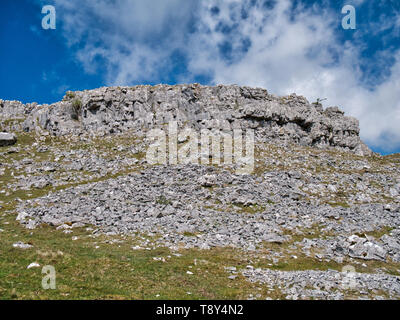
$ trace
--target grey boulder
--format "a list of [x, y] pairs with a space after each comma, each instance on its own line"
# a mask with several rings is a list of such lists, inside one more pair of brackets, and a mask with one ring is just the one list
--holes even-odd
[[4, 132], [0, 132], [0, 147], [6, 146], [10, 146], [15, 144], [17, 142], [17, 138], [16, 137], [14, 134]]

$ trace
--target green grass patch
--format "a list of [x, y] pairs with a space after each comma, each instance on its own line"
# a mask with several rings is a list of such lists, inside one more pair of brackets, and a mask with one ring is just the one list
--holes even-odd
[[[42, 226], [34, 230], [26, 230], [15, 221], [15, 215], [6, 215], [1, 218], [1, 226], [4, 230], [0, 235], [1, 246], [0, 257], [0, 299], [245, 299], [251, 293], [256, 291], [257, 284], [249, 283], [241, 274], [236, 280], [230, 280], [224, 266], [244, 268], [248, 262], [245, 255], [238, 249], [226, 248], [218, 248], [210, 250], [179, 250], [180, 256], [176, 256], [168, 248], [160, 248], [153, 250], [134, 250], [130, 248], [138, 242], [134, 237], [108, 237], [104, 236], [94, 237], [83, 228], [74, 230], [73, 234], [66, 234], [48, 226]], [[38, 262], [41, 266], [52, 265], [56, 271], [56, 290], [44, 290], [41, 285], [42, 277], [41, 268], [26, 269], [31, 262]], [[12, 244], [18, 241], [33, 244], [33, 248], [25, 250], [13, 248]], [[158, 257], [164, 258], [165, 262], [153, 259]], [[79, 237], [76, 241], [71, 240], [72, 236]], [[274, 292], [278, 297], [280, 292]], [[119, 240], [114, 244], [112, 240]], [[187, 274], [188, 270], [194, 274]], [[269, 296], [275, 294], [268, 292]]]

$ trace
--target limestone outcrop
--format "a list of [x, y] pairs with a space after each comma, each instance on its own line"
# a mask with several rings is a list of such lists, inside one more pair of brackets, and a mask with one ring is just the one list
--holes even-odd
[[62, 101], [49, 105], [38, 106], [34, 104], [24, 106], [17, 102], [8, 102], [0, 101], [0, 113], [7, 115], [28, 116], [22, 126], [25, 131], [46, 130], [57, 136], [88, 133], [96, 135], [104, 135], [122, 132], [129, 130], [144, 131], [176, 120], [181, 127], [187, 126], [197, 129], [207, 128], [215, 130], [230, 131], [234, 129], [254, 129], [258, 140], [265, 141], [285, 141], [299, 144], [303, 146], [332, 147], [352, 152], [359, 155], [369, 155], [372, 151], [360, 140], [359, 120], [347, 116], [337, 107], [331, 107], [324, 110], [321, 104], [308, 102], [304, 97], [294, 94], [284, 97], [279, 97], [268, 93], [265, 89], [234, 86], [203, 86], [194, 83], [191, 85], [168, 85], [125, 87], [105, 87], [97, 89], [74, 92], [68, 92]]

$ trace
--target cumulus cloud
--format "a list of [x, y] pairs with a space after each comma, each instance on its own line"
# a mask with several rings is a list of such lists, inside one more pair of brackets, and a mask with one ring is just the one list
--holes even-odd
[[[313, 101], [319, 98], [328, 98], [328, 105], [337, 105], [360, 120], [362, 138], [371, 146], [392, 151], [400, 149], [400, 90], [400, 49], [391, 45], [380, 49], [376, 57], [365, 56], [365, 37], [369, 35], [386, 37], [389, 44], [388, 33], [399, 32], [399, 13], [394, 12], [390, 19], [380, 15], [368, 29], [365, 25], [354, 33], [352, 40], [343, 41], [343, 33], [352, 31], [340, 30], [342, 13], [326, 5], [302, 5], [300, 1], [220, 0], [189, 1], [185, 0], [154, 0], [149, 2], [132, 0], [96, 0], [85, 2], [56, 0], [57, 11], [61, 16], [64, 33], [69, 45], [77, 50], [77, 58], [84, 66], [87, 72], [104, 71], [106, 83], [110, 85], [132, 84], [140, 82], [155, 82], [169, 79], [165, 75], [173, 72], [177, 51], [182, 60], [177, 63], [184, 67], [174, 78], [180, 81], [191, 82], [199, 76], [207, 76], [211, 83], [237, 84], [263, 87], [276, 94], [299, 93]], [[371, 63], [386, 71], [380, 76], [364, 71]], [[366, 1], [358, 1], [358, 5], [366, 5]]]

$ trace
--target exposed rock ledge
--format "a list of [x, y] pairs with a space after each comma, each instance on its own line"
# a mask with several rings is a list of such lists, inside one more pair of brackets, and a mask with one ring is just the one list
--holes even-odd
[[95, 135], [122, 132], [129, 130], [143, 131], [176, 120], [180, 126], [189, 126], [199, 129], [204, 128], [228, 131], [238, 128], [245, 130], [250, 128], [255, 130], [257, 139], [298, 143], [305, 146], [332, 147], [352, 152], [359, 155], [371, 155], [371, 151], [361, 140], [359, 134], [359, 123], [357, 119], [345, 116], [337, 107], [331, 107], [324, 110], [321, 104], [311, 104], [303, 97], [295, 94], [285, 97], [279, 97], [268, 93], [266, 89], [243, 87], [234, 85], [209, 87], [194, 84], [172, 86], [166, 85], [126, 87], [105, 87], [97, 89], [74, 92], [68, 92], [62, 101], [50, 105], [24, 104], [14, 101], [0, 101], [0, 118], [6, 119], [22, 117], [26, 118], [21, 127], [25, 131], [46, 130], [55, 135], [80, 134], [87, 132]]

